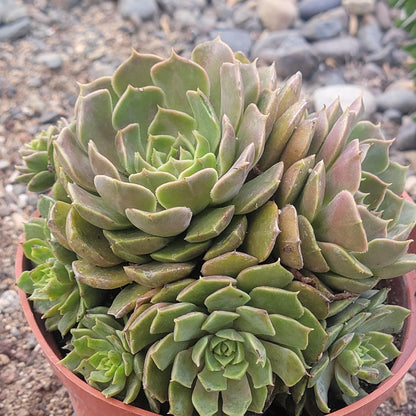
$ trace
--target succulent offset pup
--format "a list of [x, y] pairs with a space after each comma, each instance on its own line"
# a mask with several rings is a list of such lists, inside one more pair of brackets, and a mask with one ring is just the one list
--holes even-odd
[[331, 397], [341, 398], [347, 404], [365, 395], [364, 384], [381, 382], [391, 374], [386, 364], [398, 355], [391, 333], [399, 332], [409, 311], [401, 307], [386, 304], [387, 291], [376, 288], [379, 281], [404, 274], [416, 267], [416, 255], [407, 254], [409, 234], [416, 222], [416, 206], [402, 197], [407, 169], [389, 159], [390, 140], [386, 140], [379, 127], [360, 119], [363, 110], [361, 97], [343, 111], [338, 101], [310, 115], [301, 94], [300, 72], [278, 87], [274, 66], [260, 68], [240, 53], [235, 53], [219, 39], [197, 45], [190, 60], [173, 53], [169, 59], [134, 52], [112, 75], [81, 86], [73, 121], [64, 127], [54, 128], [34, 139], [22, 153], [21, 179], [34, 191], [53, 190], [39, 202], [42, 218], [33, 218], [26, 227], [25, 254], [36, 266], [22, 275], [19, 284], [47, 320], [49, 329], [71, 334], [63, 363], [105, 394], [159, 413], [167, 410], [175, 416], [241, 415], [265, 412], [269, 406], [283, 406], [290, 415], [330, 413]]

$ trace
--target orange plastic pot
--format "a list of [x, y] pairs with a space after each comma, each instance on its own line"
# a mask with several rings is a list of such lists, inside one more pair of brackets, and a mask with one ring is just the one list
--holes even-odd
[[[131, 416], [135, 415], [146, 416], [159, 416], [154, 413], [133, 406], [127, 405], [113, 398], [106, 399], [100, 392], [90, 386], [60, 363], [61, 356], [57, 345], [51, 334], [47, 332], [39, 315], [33, 311], [24, 291], [18, 290], [24, 314], [34, 334], [54, 372], [68, 390], [76, 416]], [[330, 416], [371, 416], [379, 405], [389, 397], [395, 388], [416, 360], [416, 270], [401, 277], [386, 282], [391, 289], [389, 302], [399, 304], [410, 309], [411, 313], [407, 319], [401, 338], [402, 343], [401, 354], [396, 360], [392, 368], [393, 375], [367, 396], [353, 404], [331, 413]], [[15, 270], [17, 279], [23, 271], [31, 266], [24, 256], [22, 246], [19, 245], [16, 256]], [[410, 252], [416, 253], [416, 241], [410, 245]], [[416, 240], [416, 227], [409, 238]]]

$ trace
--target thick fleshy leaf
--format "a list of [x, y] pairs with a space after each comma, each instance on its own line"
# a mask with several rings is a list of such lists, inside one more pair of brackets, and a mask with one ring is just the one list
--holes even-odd
[[316, 154], [319, 150], [328, 133], [329, 129], [329, 124], [326, 110], [327, 109], [323, 108], [315, 114], [316, 119], [316, 124], [314, 134], [312, 138], [308, 152], [309, 155]]
[[327, 263], [332, 271], [343, 276], [355, 279], [365, 279], [373, 275], [372, 271], [364, 264], [360, 263], [354, 256], [336, 244], [324, 242], [317, 243], [318, 244]]
[[156, 262], [153, 262], [149, 264], [125, 266], [124, 269], [127, 275], [134, 281], [144, 286], [154, 288], [159, 287], [165, 284], [173, 282], [183, 278], [189, 276], [196, 264], [190, 262], [180, 263], [169, 263], [165, 264]]
[[265, 144], [265, 130], [267, 119], [267, 115], [262, 114], [254, 103], [250, 103], [246, 109], [242, 117], [241, 122], [236, 134], [239, 139], [237, 143], [238, 144], [237, 151], [237, 155], [242, 153], [244, 149], [248, 147], [252, 143], [254, 144], [255, 150], [253, 165], [257, 163], [263, 152]]
[[211, 168], [206, 168], [190, 176], [184, 178], [180, 180], [166, 183], [158, 187], [156, 191], [156, 195], [160, 204], [162, 204], [165, 208], [182, 207], [188, 207], [194, 215], [200, 212], [207, 207], [211, 200], [210, 195], [211, 190], [218, 178], [216, 171]]
[[268, 137], [272, 129], [277, 118], [278, 108], [277, 104], [278, 102], [278, 90], [265, 89], [261, 93], [258, 100], [257, 104], [258, 108], [261, 112], [263, 114], [267, 115], [268, 117], [266, 121], [265, 132], [265, 137]]
[[218, 400], [219, 392], [211, 390], [207, 391], [202, 384], [201, 381], [197, 380], [194, 387], [192, 394], [192, 403], [195, 409], [200, 416], [212, 416], [217, 413], [218, 409]]
[[131, 56], [118, 67], [112, 78], [112, 84], [114, 89], [120, 97], [128, 87], [130, 85], [136, 88], [140, 88], [153, 84], [150, 74], [150, 70], [153, 65], [161, 61], [161, 58], [155, 55], [149, 54], [141, 54], [133, 50]]
[[240, 120], [244, 110], [244, 96], [242, 80], [240, 69], [240, 63], [231, 63], [225, 62], [220, 68], [221, 101], [220, 117], [227, 116], [236, 131], [240, 123]]
[[160, 237], [144, 233], [145, 232], [135, 229], [127, 229], [129, 230], [111, 231], [104, 230], [104, 235], [111, 245], [112, 249], [114, 246], [122, 250], [130, 253], [136, 255], [150, 254], [166, 246], [170, 241], [170, 239], [165, 237]]
[[371, 269], [377, 269], [394, 263], [398, 258], [406, 253], [409, 245], [411, 241], [398, 241], [382, 238], [378, 238], [369, 242], [368, 249], [365, 253], [359, 253], [353, 254], [357, 259]]
[[[48, 221], [48, 227], [51, 232], [57, 241], [64, 247], [69, 250], [72, 249], [68, 243], [66, 233], [66, 219], [70, 209], [71, 205], [67, 203], [60, 201], [56, 201], [50, 210]], [[30, 238], [27, 230], [25, 228], [25, 235], [27, 240], [31, 239]]]
[[194, 216], [187, 231], [185, 238], [185, 240], [191, 243], [203, 242], [218, 236], [220, 235], [229, 224], [233, 217], [234, 211], [234, 205], [224, 207], [208, 209], [196, 216]]
[[227, 228], [215, 239], [212, 245], [206, 252], [203, 258], [204, 260], [208, 260], [215, 257], [219, 256], [224, 253], [232, 251], [238, 248], [243, 242], [246, 234], [247, 226], [247, 220], [246, 216], [234, 216]]
[[243, 83], [244, 101], [244, 107], [247, 107], [249, 103], [257, 103], [260, 91], [260, 81], [258, 72], [257, 67], [257, 59], [251, 63], [242, 63], [240, 66], [240, 70]]
[[303, 260], [300, 247], [301, 243], [298, 225], [296, 208], [292, 205], [287, 205], [281, 209], [279, 217], [279, 227], [281, 231], [277, 238], [275, 249], [276, 256], [280, 257], [282, 264], [297, 269], [301, 269], [303, 266]]
[[354, 194], [359, 188], [361, 177], [361, 153], [358, 139], [357, 139], [350, 142], [345, 148], [328, 171], [326, 176], [325, 197], [326, 200], [330, 200], [342, 190], [347, 190]]
[[298, 71], [288, 79], [280, 89], [278, 95], [278, 110], [277, 117], [279, 118], [294, 104], [299, 101], [300, 96], [301, 92], [302, 80], [302, 75], [300, 71]]
[[367, 241], [365, 231], [354, 199], [351, 193], [347, 191], [340, 191], [326, 207], [322, 209], [313, 224], [315, 232], [316, 238], [321, 241], [337, 244], [347, 249], [359, 252], [365, 252], [367, 249]]
[[341, 106], [340, 99], [338, 96], [326, 109], [326, 113], [329, 125], [329, 130], [331, 130], [337, 120], [343, 115], [343, 111]]
[[185, 288], [189, 285], [195, 281], [196, 279], [186, 278], [179, 281], [167, 284], [157, 290], [157, 293], [154, 294], [151, 300], [152, 304], [156, 304], [160, 302], [175, 302], [179, 293]]
[[370, 138], [362, 142], [362, 144], [371, 144], [362, 163], [362, 169], [366, 171], [370, 172], [374, 174], [378, 174], [384, 171], [388, 167], [389, 163], [389, 149], [394, 140], [379, 140]]
[[284, 173], [280, 184], [276, 194], [275, 199], [279, 206], [283, 207], [288, 204], [293, 204], [300, 193], [309, 176], [310, 172], [314, 165], [315, 159], [315, 155], [311, 155], [292, 164], [289, 169], [286, 169]]
[[270, 64], [272, 65], [266, 66], [262, 66], [258, 69], [260, 81], [260, 92], [264, 89], [276, 89], [277, 79], [276, 69], [274, 63]]
[[91, 168], [86, 150], [88, 146], [85, 146], [85, 153], [82, 149], [76, 142], [76, 138], [69, 127], [65, 127], [59, 135], [54, 145], [55, 150], [60, 164], [70, 179], [84, 188], [88, 190], [96, 191], [93, 180], [94, 178], [94, 173]]
[[140, 126], [140, 132], [145, 136], [147, 136], [148, 129], [153, 119], [158, 111], [158, 107], [164, 105], [165, 101], [165, 94], [161, 89], [153, 86], [148, 86], [141, 88], [134, 88], [133, 86], [129, 85], [121, 97], [114, 109], [112, 116], [112, 124], [116, 130], [121, 130], [131, 124], [136, 123]]
[[174, 320], [179, 317], [187, 314], [196, 310], [198, 308], [194, 305], [189, 303], [174, 303], [159, 307], [150, 327], [150, 333], [153, 334], [173, 332], [175, 325]]
[[199, 339], [199, 338], [206, 333], [202, 330], [202, 326], [206, 320], [207, 315], [201, 312], [194, 311], [196, 312], [191, 312], [176, 318], [175, 320], [174, 333], [174, 341], [186, 341], [195, 339]]
[[148, 129], [148, 133], [155, 136], [160, 135], [169, 135], [175, 137], [180, 133], [188, 138], [193, 138], [192, 133], [196, 126], [195, 120], [188, 114], [177, 110], [158, 107], [158, 110]]
[[225, 414], [229, 416], [239, 416], [245, 413], [249, 407], [251, 402], [252, 398], [250, 387], [246, 376], [244, 376], [239, 380], [228, 379], [227, 384], [227, 389], [222, 392], [222, 409]]
[[196, 377], [197, 373], [197, 366], [193, 362], [191, 357], [192, 353], [191, 349], [180, 351], [175, 358], [171, 374], [171, 380], [176, 382], [187, 388], [191, 388], [193, 382]]
[[399, 276], [409, 272], [416, 267], [416, 254], [405, 254], [394, 262], [393, 264], [385, 266], [381, 268], [373, 270], [374, 275], [378, 278], [387, 279]]
[[214, 110], [206, 95], [199, 89], [196, 91], [187, 91], [187, 98], [191, 107], [197, 127], [197, 131], [204, 137], [206, 138], [209, 144], [211, 152], [216, 153], [220, 141], [221, 133], [221, 127]]
[[175, 416], [192, 416], [194, 410], [192, 402], [192, 389], [184, 386], [172, 380], [171, 380], [169, 384], [168, 394], [170, 407], [169, 408], [169, 413]]
[[77, 185], [69, 182], [68, 187], [69, 193], [73, 202], [73, 206], [77, 209], [78, 213], [87, 221], [92, 224], [103, 229], [112, 230], [124, 229], [132, 225], [131, 224], [124, 215], [116, 211], [110, 206], [100, 197], [94, 195], [86, 191]]
[[205, 95], [209, 95], [210, 86], [210, 82], [207, 74], [203, 68], [195, 62], [179, 56], [173, 51], [170, 58], [156, 64], [151, 68], [151, 75], [154, 85], [162, 89], [166, 96], [166, 102], [168, 107], [177, 110], [192, 114], [191, 108], [187, 99], [186, 92], [189, 90], [195, 90], [200, 89]]
[[297, 296], [300, 302], [307, 308], [319, 319], [324, 319], [327, 317], [329, 309], [329, 299], [321, 292], [317, 289], [312, 286], [302, 282], [298, 281], [293, 281], [284, 289], [297, 293]]
[[294, 275], [280, 264], [280, 260], [273, 263], [262, 264], [257, 266], [248, 267], [240, 272], [237, 277], [237, 286], [248, 293], [253, 289], [260, 286], [266, 286], [274, 288], [282, 288], [292, 281]]
[[284, 114], [279, 118], [266, 142], [263, 154], [259, 162], [259, 168], [264, 171], [277, 162], [291, 135], [302, 119], [306, 110], [306, 102], [302, 101], [298, 101], [286, 110]]
[[210, 241], [192, 243], [185, 241], [181, 240], [152, 253], [151, 258], [156, 261], [170, 263], [180, 262], [184, 262], [192, 260], [201, 255], [204, 254], [211, 244]]
[[236, 138], [234, 129], [230, 121], [227, 116], [224, 116], [222, 122], [222, 134], [219, 146], [217, 158], [217, 169], [219, 177], [222, 177], [231, 167], [235, 161], [237, 150], [238, 139]]
[[212, 41], [204, 42], [196, 46], [192, 53], [192, 60], [202, 66], [208, 75], [210, 82], [210, 90], [208, 95], [216, 113], [216, 114], [220, 114], [221, 99], [220, 68], [224, 62], [234, 62], [234, 56], [231, 48], [218, 37]]
[[305, 216], [299, 215], [298, 220], [299, 234], [301, 242], [301, 252], [305, 268], [313, 272], [321, 273], [329, 271], [329, 267], [325, 260], [317, 243], [312, 225], [309, 222]]
[[267, 310], [269, 314], [277, 314], [296, 319], [302, 316], [304, 312], [304, 308], [298, 298], [298, 294], [293, 291], [285, 290], [279, 288], [259, 285], [249, 292], [251, 299], [249, 305], [261, 309]]
[[132, 183], [143, 186], [149, 190], [154, 193], [157, 188], [162, 184], [176, 180], [175, 176], [167, 172], [159, 171], [151, 171], [144, 169], [139, 173], [133, 174], [129, 176], [129, 181]]
[[154, 345], [152, 345], [147, 354], [145, 359], [143, 373], [143, 389], [149, 393], [150, 397], [162, 403], [168, 400], [169, 373], [170, 373], [169, 369], [162, 371], [156, 365], [152, 358], [152, 353], [154, 349]]
[[104, 156], [99, 153], [95, 144], [92, 140], [88, 144], [88, 153], [90, 165], [95, 175], [105, 175], [111, 178], [114, 178], [120, 180], [120, 176], [115, 166]]
[[189, 302], [193, 303], [197, 305], [203, 305], [205, 300], [208, 296], [216, 291], [229, 285], [236, 281], [233, 278], [225, 276], [213, 276], [211, 277], [202, 277], [197, 280], [189, 285], [181, 291], [177, 297], [177, 300], [183, 302]]
[[272, 166], [267, 170], [255, 178], [245, 183], [242, 187], [239, 194], [229, 202], [235, 206], [235, 214], [240, 215], [249, 213], [259, 208], [271, 197], [279, 186], [281, 177], [283, 172], [283, 163], [279, 162]]
[[108, 267], [97, 267], [84, 260], [78, 260], [73, 262], [72, 267], [77, 280], [89, 286], [100, 289], [113, 289], [121, 287], [131, 283], [132, 279], [125, 273], [122, 266]]
[[325, 166], [322, 160], [315, 165], [315, 166], [310, 173], [302, 190], [297, 205], [299, 215], [300, 214], [307, 218], [311, 222], [313, 222], [323, 203], [325, 191], [325, 183], [326, 179], [325, 174]]
[[396, 162], [390, 160], [388, 167], [382, 172], [377, 175], [383, 181], [390, 184], [389, 189], [394, 192], [398, 195], [401, 195], [404, 189], [405, 184], [406, 180], [406, 173], [409, 167], [407, 166], [403, 166]]
[[331, 272], [326, 273], [320, 274], [319, 278], [324, 284], [333, 289], [341, 291], [348, 291], [354, 293], [360, 294], [374, 287], [378, 283], [379, 279], [375, 277], [372, 277], [364, 279], [353, 279], [339, 275]]
[[354, 114], [348, 108], [336, 122], [329, 132], [324, 142], [318, 152], [316, 156], [316, 161], [324, 160], [325, 165], [327, 170], [330, 168], [341, 152], [344, 147], [348, 137], [351, 131]]
[[296, 320], [283, 315], [274, 314], [269, 316], [276, 331], [276, 334], [273, 336], [263, 336], [263, 338], [269, 341], [294, 348], [298, 348], [302, 350], [306, 348], [308, 344], [308, 335], [312, 330], [312, 328], [309, 328], [303, 325]]
[[155, 211], [157, 203], [156, 198], [153, 193], [143, 186], [118, 180], [104, 175], [97, 175], [94, 180], [94, 183], [98, 192], [103, 199], [105, 203], [114, 208], [119, 212], [124, 212], [128, 207], [151, 212]]
[[363, 201], [369, 211], [377, 210], [384, 198], [387, 189], [389, 184], [384, 182], [378, 178], [378, 176], [368, 172], [362, 172], [362, 177], [360, 187], [359, 189], [361, 193], [368, 194]]
[[378, 208], [378, 211], [382, 212], [381, 217], [386, 220], [390, 220], [388, 227], [389, 231], [398, 221], [400, 217], [404, 204], [404, 199], [391, 191], [387, 188], [383, 201]]
[[295, 162], [302, 159], [306, 157], [315, 131], [317, 120], [313, 118], [307, 118], [309, 119], [302, 120], [299, 125], [293, 133], [289, 140], [280, 157], [280, 160], [283, 161], [286, 170], [292, 166]]
[[[135, 308], [136, 302], [140, 299], [145, 299], [148, 292], [149, 294], [149, 289], [137, 284], [133, 283], [124, 287], [117, 295], [114, 299], [109, 309], [108, 310], [108, 314], [114, 315], [116, 318], [120, 318], [130, 312]], [[123, 272], [125, 274], [124, 269]]]
[[267, 352], [267, 356], [270, 360], [273, 372], [277, 374], [288, 387], [295, 385], [306, 373], [304, 366], [297, 354], [289, 349], [283, 347], [269, 342], [264, 341], [263, 344]]
[[244, 240], [243, 249], [245, 252], [257, 258], [261, 262], [265, 261], [271, 253], [274, 247], [278, 235], [280, 231], [278, 225], [278, 206], [272, 201], [270, 201], [265, 204], [249, 217], [248, 222], [248, 227], [246, 236]]
[[218, 330], [231, 327], [233, 326], [233, 322], [240, 316], [237, 313], [228, 311], [223, 311], [217, 310], [219, 311], [213, 311], [207, 318], [203, 324], [201, 328], [203, 330], [212, 333], [216, 333]]
[[250, 306], [241, 306], [236, 309], [236, 311], [239, 315], [239, 318], [234, 321], [234, 328], [238, 330], [247, 332], [251, 334], [258, 335], [267, 335], [271, 336], [275, 335], [275, 330], [268, 314], [264, 309], [255, 308]]
[[185, 231], [191, 222], [192, 212], [188, 207], [176, 207], [157, 212], [148, 212], [136, 209], [127, 209], [126, 214], [131, 223], [141, 230], [148, 234], [163, 237], [169, 237], [177, 235]]
[[203, 264], [201, 268], [201, 274], [204, 276], [208, 276], [223, 275], [232, 277], [236, 277], [241, 271], [248, 267], [258, 264], [258, 259], [243, 252], [233, 251], [224, 254], [206, 261]]
[[224, 203], [237, 196], [245, 181], [253, 165], [255, 153], [254, 143], [252, 143], [247, 147], [245, 148], [239, 157], [226, 173], [216, 182], [211, 191], [210, 195], [213, 203], [217, 205]]
[[78, 114], [76, 122], [76, 134], [81, 145], [86, 149], [90, 140], [94, 142], [99, 152], [117, 166], [119, 162], [116, 154], [114, 145], [116, 133], [112, 125], [112, 103], [111, 96], [108, 90], [98, 90], [87, 95], [79, 99], [79, 105]]
[[73, 206], [69, 211], [66, 220], [66, 234], [68, 243], [73, 251], [79, 256], [94, 265], [104, 267], [108, 267], [116, 265], [124, 261], [115, 255], [114, 255], [107, 240], [104, 237], [102, 229], [94, 226], [83, 219]]
[[115, 145], [118, 157], [121, 165], [127, 173], [132, 174], [136, 172], [135, 167], [136, 154], [140, 155], [142, 159], [145, 155], [145, 143], [142, 143], [142, 137], [140, 131], [140, 126], [136, 123], [128, 126], [117, 132], [115, 140]]
[[372, 213], [365, 207], [361, 205], [358, 205], [358, 211], [362, 220], [363, 225], [367, 236], [367, 240], [370, 241], [375, 238], [383, 238], [387, 237], [387, 228], [389, 221], [383, 219], [379, 216]]
[[236, 308], [245, 304], [250, 300], [249, 296], [244, 292], [231, 285], [226, 287], [218, 290], [210, 295], [205, 299], [204, 303], [210, 313], [216, 310], [233, 312]]

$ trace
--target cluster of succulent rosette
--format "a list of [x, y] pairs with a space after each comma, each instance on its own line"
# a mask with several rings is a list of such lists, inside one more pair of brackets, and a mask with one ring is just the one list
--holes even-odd
[[381, 382], [391, 374], [387, 364], [399, 354], [392, 335], [400, 330], [409, 311], [399, 306], [386, 304], [387, 290], [378, 288], [379, 281], [401, 275], [416, 267], [416, 256], [407, 253], [409, 234], [416, 222], [416, 206], [402, 197], [407, 169], [389, 159], [390, 140], [386, 140], [378, 126], [360, 119], [363, 111], [361, 97], [343, 111], [338, 101], [312, 115], [301, 97], [301, 76], [299, 72], [278, 86], [274, 66], [260, 67], [218, 39], [197, 45], [189, 60], [174, 53], [167, 59], [135, 52], [110, 76], [81, 85], [73, 122], [41, 134], [24, 148], [20, 179], [33, 191], [53, 190], [39, 200], [40, 216], [26, 224], [25, 256], [33, 262], [32, 270], [24, 272], [18, 283], [30, 296], [50, 330], [60, 330], [69, 350], [63, 363], [105, 394], [153, 411], [181, 416], [242, 416], [249, 412], [260, 414], [278, 403], [291, 415], [328, 413], [336, 399], [350, 403], [365, 395], [364, 386]]

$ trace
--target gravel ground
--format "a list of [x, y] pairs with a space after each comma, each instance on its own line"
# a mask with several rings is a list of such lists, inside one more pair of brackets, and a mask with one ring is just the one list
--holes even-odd
[[[163, 1], [164, 6], [148, 20], [142, 21], [136, 15], [124, 20], [113, 1], [36, 0], [18, 1], [0, 0], [0, 233], [0, 329], [0, 416], [71, 416], [73, 412], [67, 393], [48, 366], [20, 310], [14, 279], [14, 255], [25, 222], [34, 210], [36, 196], [25, 191], [25, 187], [15, 182], [17, 173], [14, 167], [20, 161], [18, 149], [36, 133], [62, 117], [71, 118], [78, 89], [76, 81], [86, 82], [102, 75], [110, 74], [118, 64], [128, 57], [133, 47], [143, 52], [149, 52], [167, 56], [172, 46], [180, 53], [189, 54], [194, 41], [210, 35], [184, 24], [186, 17], [169, 9], [168, 4], [177, 4], [181, 1]], [[416, 415], [416, 366], [406, 375], [407, 403], [397, 406], [391, 398], [379, 408], [376, 415], [405, 416]], [[2, 3], [11, 3], [23, 26], [27, 18], [24, 37], [1, 40]], [[380, 92], [392, 81], [408, 82], [406, 66], [391, 67], [380, 65], [383, 71], [382, 75], [373, 77], [371, 86]], [[343, 72], [345, 80], [351, 83], [361, 79], [360, 65], [356, 62], [344, 62], [339, 66], [334, 60], [327, 60], [324, 68]], [[205, 24], [208, 18], [220, 20], [218, 27], [225, 27], [227, 20], [221, 20], [216, 6], [220, 1], [196, 1], [197, 7], [211, 6], [204, 14]], [[381, 120], [388, 133], [395, 134], [403, 120], [401, 116], [394, 122], [384, 113], [376, 113], [371, 117], [376, 121]], [[257, 19], [245, 20], [252, 41], [267, 33]], [[407, 189], [412, 193], [414, 184], [414, 148], [404, 153], [397, 153], [397, 158], [413, 162]], [[252, 11], [255, 1], [228, 0], [227, 5], [231, 7], [237, 3]], [[309, 91], [319, 83], [321, 79], [315, 79], [305, 85]], [[321, 71], [322, 76], [327, 76], [329, 72]]]

